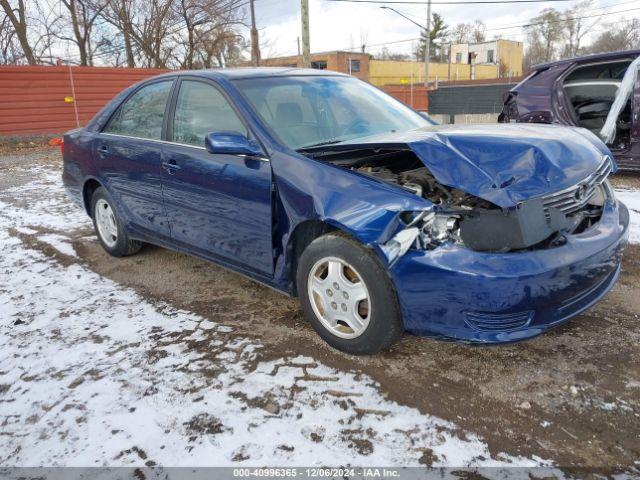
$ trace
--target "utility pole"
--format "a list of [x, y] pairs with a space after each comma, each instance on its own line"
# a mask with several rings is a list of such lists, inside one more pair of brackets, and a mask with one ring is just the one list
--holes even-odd
[[309, 26], [309, 17], [308, 0], [301, 0], [301, 11], [302, 33], [302, 63], [304, 68], [311, 68], [310, 51]]
[[251, 59], [252, 65], [256, 67], [260, 65], [260, 51], [259, 44], [258, 31], [256, 25], [255, 17], [254, 0], [250, 0], [251, 27]]
[[431, 0], [428, 0], [427, 7], [427, 22], [426, 27], [425, 58], [425, 87], [429, 86], [430, 49], [431, 23]]

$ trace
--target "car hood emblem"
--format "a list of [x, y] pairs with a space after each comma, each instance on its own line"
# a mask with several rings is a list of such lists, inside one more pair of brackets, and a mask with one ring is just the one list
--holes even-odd
[[584, 201], [586, 196], [587, 190], [588, 189], [587, 185], [582, 184], [577, 188], [575, 194], [574, 193], [575, 201], [580, 202]]

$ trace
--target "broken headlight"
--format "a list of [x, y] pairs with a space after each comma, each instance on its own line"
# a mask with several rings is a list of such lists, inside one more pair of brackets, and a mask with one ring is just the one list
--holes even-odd
[[421, 233], [419, 237], [423, 248], [427, 249], [436, 247], [447, 241], [460, 242], [460, 237], [459, 232], [458, 217], [445, 214], [434, 214], [432, 219], [424, 222], [421, 229]]
[[437, 213], [430, 211], [424, 211], [416, 213], [407, 225], [383, 245], [382, 249], [391, 263], [404, 255], [410, 248], [414, 248], [422, 250], [429, 250], [437, 247], [446, 242], [452, 241], [457, 243], [461, 243], [459, 224], [459, 216], [445, 213]]

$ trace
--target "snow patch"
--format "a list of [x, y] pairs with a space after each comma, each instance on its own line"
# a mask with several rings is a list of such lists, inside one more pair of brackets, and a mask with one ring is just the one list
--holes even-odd
[[74, 248], [71, 244], [68, 237], [56, 234], [44, 234], [37, 236], [37, 239], [52, 246], [61, 253], [68, 256], [77, 257], [76, 252]]
[[629, 210], [630, 218], [630, 231], [629, 242], [631, 243], [640, 244], [640, 190], [636, 189], [615, 189], [615, 195], [617, 199], [625, 204]]
[[493, 457], [483, 439], [453, 423], [389, 400], [375, 381], [362, 373], [333, 369], [308, 356], [259, 361], [260, 343], [234, 334], [233, 328], [165, 304], [156, 304], [76, 263], [66, 267], [9, 234], [13, 227], [23, 232], [49, 229], [58, 233], [37, 236], [66, 254], [72, 252], [63, 232], [90, 225], [85, 213], [68, 202], [59, 183], [59, 171], [41, 168], [32, 171], [34, 182], [9, 192], [26, 200], [23, 206], [0, 210], [0, 360], [0, 414], [3, 424], [0, 439], [0, 466], [108, 466], [159, 465], [172, 466], [277, 465], [419, 465], [422, 457], [432, 458], [434, 466], [549, 466], [547, 461], [499, 454]]

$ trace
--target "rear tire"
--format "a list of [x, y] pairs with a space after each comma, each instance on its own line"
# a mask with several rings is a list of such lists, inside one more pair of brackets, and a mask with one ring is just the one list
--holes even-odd
[[142, 243], [129, 238], [122, 222], [118, 216], [112, 201], [107, 192], [103, 187], [99, 187], [93, 192], [91, 203], [91, 210], [94, 227], [97, 236], [102, 246], [106, 252], [115, 257], [123, 257], [137, 253], [142, 248]]
[[296, 275], [296, 283], [304, 315], [321, 337], [331, 346], [346, 353], [357, 355], [374, 354], [390, 346], [400, 338], [404, 330], [401, 312], [395, 290], [387, 271], [374, 254], [354, 240], [344, 235], [332, 233], [316, 238], [303, 252], [299, 260]]

